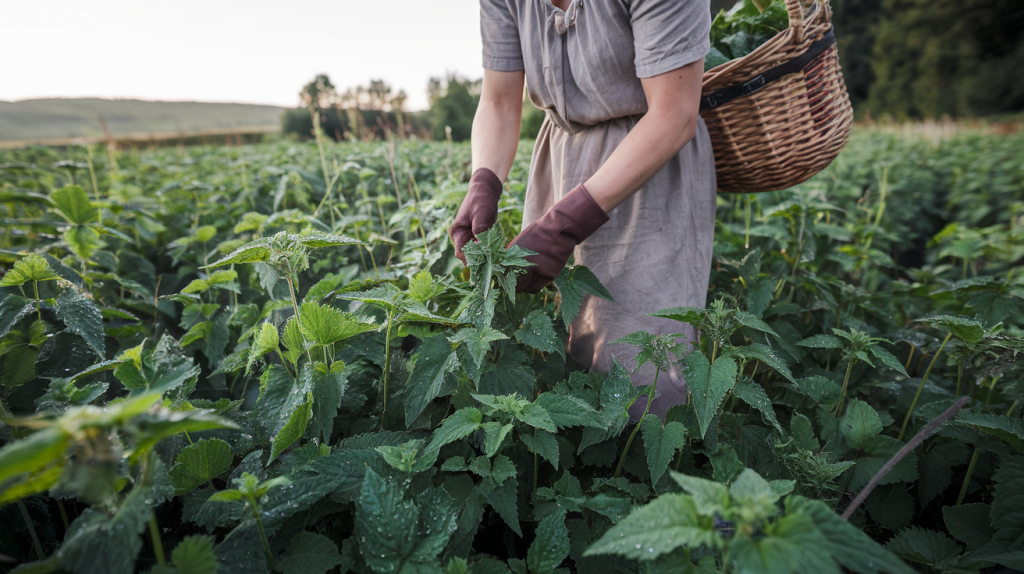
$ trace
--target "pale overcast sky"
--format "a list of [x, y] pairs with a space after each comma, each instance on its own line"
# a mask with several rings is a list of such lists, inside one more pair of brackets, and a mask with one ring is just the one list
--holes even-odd
[[338, 88], [364, 84], [377, 77], [409, 93], [409, 109], [421, 109], [427, 106], [426, 88], [429, 77], [454, 72], [473, 78], [481, 76], [478, 0], [177, 0], [173, 2], [150, 0], [0, 0], [0, 101], [48, 97], [94, 97], [239, 102], [296, 106], [300, 87], [318, 73], [327, 73]]

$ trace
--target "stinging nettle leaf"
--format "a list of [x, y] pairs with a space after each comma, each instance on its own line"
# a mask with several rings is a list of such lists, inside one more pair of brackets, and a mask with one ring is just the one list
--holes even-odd
[[346, 390], [347, 380], [343, 373], [344, 364], [339, 361], [334, 363], [328, 368], [326, 364], [320, 362], [308, 363], [303, 366], [301, 375], [303, 387], [311, 389], [313, 397], [313, 405], [307, 433], [314, 437], [320, 436], [323, 445], [330, 444], [334, 428], [334, 421]]
[[758, 384], [747, 379], [738, 383], [732, 390], [734, 396], [738, 398], [761, 413], [764, 419], [770, 423], [780, 434], [784, 434], [781, 426], [778, 421], [771, 401], [764, 389]]
[[248, 243], [236, 249], [223, 258], [205, 267], [212, 267], [232, 264], [236, 264], [260, 262], [265, 262], [270, 259], [271, 251], [269, 246], [270, 242], [270, 238], [261, 238]]
[[366, 245], [365, 242], [354, 238], [342, 235], [334, 235], [321, 232], [310, 232], [298, 235], [298, 241], [305, 246], [309, 248], [319, 248], [339, 246], [358, 245]]
[[95, 222], [98, 218], [98, 212], [92, 205], [85, 191], [80, 186], [72, 185], [55, 190], [50, 196], [51, 201], [65, 219], [72, 224], [81, 225]]
[[818, 334], [797, 342], [796, 344], [803, 347], [827, 349], [842, 349], [842, 342], [839, 338], [832, 335], [822, 334]]
[[592, 271], [587, 267], [580, 265], [567, 265], [552, 282], [561, 295], [561, 303], [559, 311], [565, 325], [570, 325], [579, 312], [586, 295], [596, 296], [609, 301], [615, 301], [611, 295]]
[[213, 544], [213, 538], [208, 536], [186, 536], [174, 549], [171, 554], [171, 561], [179, 574], [216, 574], [218, 570], [217, 562]]
[[877, 345], [873, 345], [868, 350], [885, 365], [892, 370], [897, 372], [905, 377], [909, 378], [909, 375], [906, 371], [904, 366], [896, 357], [886, 350]]
[[555, 470], [558, 470], [559, 464], [559, 452], [557, 440], [554, 434], [541, 429], [535, 429], [534, 434], [520, 434], [519, 438], [530, 451], [537, 454], [552, 464]]
[[339, 342], [365, 332], [377, 329], [378, 325], [369, 323], [354, 315], [342, 311], [329, 305], [321, 305], [315, 302], [304, 302], [300, 308], [300, 316], [299, 329], [309, 339], [319, 345], [324, 346]]
[[968, 343], [976, 343], [982, 340], [985, 336], [985, 331], [983, 326], [978, 320], [947, 315], [935, 315], [917, 320], [933, 326], [939, 326], [947, 328], [953, 335]]
[[105, 356], [106, 345], [101, 312], [96, 306], [91, 296], [86, 295], [76, 290], [67, 290], [58, 297], [55, 308], [58, 319], [64, 322], [69, 331], [82, 337], [90, 348], [103, 360]]
[[901, 531], [886, 543], [886, 548], [903, 558], [928, 565], [937, 565], [953, 558], [960, 553], [961, 549], [954, 540], [950, 538], [943, 533], [926, 529], [916, 526], [912, 526]]
[[842, 419], [840, 427], [850, 448], [859, 449], [867, 438], [880, 434], [883, 428], [879, 415], [872, 407], [865, 402], [855, 398], [850, 403]]
[[712, 520], [700, 518], [692, 497], [679, 494], [664, 494], [646, 505], [633, 510], [622, 520], [605, 533], [600, 539], [584, 552], [584, 557], [605, 554], [615, 554], [642, 561], [651, 561], [680, 547], [717, 546], [718, 536], [712, 528]]
[[656, 485], [675, 455], [676, 451], [686, 443], [686, 427], [681, 423], [673, 421], [664, 424], [656, 417], [645, 417], [641, 427], [647, 460], [651, 475], [652, 484]]
[[259, 332], [256, 336], [252, 347], [250, 350], [245, 373], [249, 373], [254, 362], [261, 357], [279, 349], [279, 334], [277, 329], [272, 323], [263, 323], [260, 328]]
[[807, 499], [798, 495], [786, 497], [785, 506], [787, 514], [799, 512], [810, 517], [827, 541], [824, 546], [837, 564], [857, 574], [915, 574], [915, 570], [909, 567], [866, 534], [861, 529], [844, 519], [829, 506], [820, 501]]
[[733, 348], [724, 351], [721, 356], [736, 357], [740, 357], [746, 361], [755, 360], [760, 362], [773, 369], [790, 381], [795, 382], [792, 374], [786, 363], [769, 347], [762, 344], [757, 343]]
[[50, 267], [46, 259], [36, 254], [30, 254], [15, 262], [13, 266], [0, 280], [0, 287], [8, 287], [19, 286], [32, 281], [43, 281], [56, 280], [60, 278]]
[[441, 394], [444, 384], [459, 364], [456, 353], [452, 350], [452, 346], [443, 334], [438, 334], [425, 340], [412, 360], [412, 368], [405, 388], [406, 392], [405, 420], [407, 426], [411, 425], [427, 406], [432, 401]]
[[960, 414], [955, 420], [957, 423], [974, 426], [983, 432], [998, 437], [1012, 446], [1019, 451], [1024, 451], [1024, 420], [1007, 416], [1002, 416], [993, 414], [972, 412]]
[[480, 428], [482, 423], [482, 413], [478, 408], [466, 407], [457, 411], [447, 418], [435, 432], [427, 450], [436, 450], [447, 444], [466, 437]]
[[273, 439], [271, 452], [268, 463], [274, 460], [287, 448], [293, 443], [302, 437], [305, 432], [310, 416], [313, 400], [313, 394], [307, 392], [305, 402], [297, 407], [290, 415], [287, 422]]
[[0, 300], [0, 337], [7, 335], [21, 319], [36, 310], [35, 301], [12, 294], [8, 294], [4, 299]]
[[337, 546], [329, 539], [322, 535], [309, 532], [301, 532], [292, 538], [288, 546], [286, 555], [276, 566], [284, 574], [323, 574], [343, 562], [344, 558], [338, 552]]
[[734, 360], [728, 357], [719, 357], [714, 364], [710, 364], [705, 356], [697, 350], [690, 353], [684, 358], [684, 362], [688, 367], [684, 375], [690, 388], [690, 394], [699, 422], [702, 436], [706, 435], [708, 428], [715, 417], [724, 398], [735, 385], [738, 369]]
[[230, 447], [225, 441], [218, 439], [200, 439], [182, 450], [177, 457], [175, 465], [169, 470], [175, 490], [176, 496], [190, 492], [202, 484], [231, 470], [234, 457]]
[[781, 337], [770, 326], [761, 319], [748, 312], [742, 311], [736, 311], [734, 316], [738, 323], [749, 328], [772, 335], [777, 338]]
[[671, 319], [676, 321], [690, 324], [695, 328], [699, 328], [707, 312], [705, 309], [696, 307], [676, 307], [667, 309], [660, 310], [654, 313], [650, 314], [652, 316]]
[[516, 340], [523, 344], [546, 353], [557, 353], [565, 359], [565, 351], [563, 342], [556, 333], [551, 319], [541, 310], [535, 310], [526, 317], [521, 328], [515, 332]]
[[527, 558], [527, 564], [531, 572], [542, 573], [553, 572], [569, 554], [570, 550], [569, 532], [565, 525], [565, 511], [552, 514], [540, 521], [536, 531], [536, 538], [529, 548]]

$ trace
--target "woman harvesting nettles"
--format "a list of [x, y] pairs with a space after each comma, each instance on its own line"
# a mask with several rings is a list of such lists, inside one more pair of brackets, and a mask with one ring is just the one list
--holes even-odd
[[[569, 355], [586, 366], [607, 372], [613, 357], [626, 364], [636, 349], [612, 342], [639, 329], [654, 333], [679, 332], [678, 323], [645, 315], [666, 307], [705, 305], [713, 242], [716, 181], [711, 145], [698, 111], [704, 57], [710, 48], [708, 34], [711, 20], [708, 0], [481, 0], [484, 78], [481, 99], [472, 130], [473, 174], [467, 195], [450, 231], [459, 258], [466, 243], [494, 224], [503, 181], [509, 173], [518, 143], [524, 81], [533, 104], [547, 112], [533, 155], [525, 203], [523, 230], [512, 243], [538, 253], [528, 259], [537, 264], [519, 279], [518, 290], [535, 293], [553, 280], [574, 252], [577, 262], [591, 268], [615, 300], [588, 298], [570, 328]], [[662, 415], [669, 407], [685, 402], [685, 385], [678, 372], [663, 373], [651, 411]], [[632, 377], [637, 386], [653, 383], [655, 370], [648, 364]], [[689, 325], [682, 331], [691, 342], [696, 337]]]

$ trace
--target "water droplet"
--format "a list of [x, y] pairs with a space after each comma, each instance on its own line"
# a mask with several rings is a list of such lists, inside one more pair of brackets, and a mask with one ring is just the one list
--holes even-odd
[[635, 547], [636, 549], [640, 549], [642, 545], [640, 544], [636, 544]]

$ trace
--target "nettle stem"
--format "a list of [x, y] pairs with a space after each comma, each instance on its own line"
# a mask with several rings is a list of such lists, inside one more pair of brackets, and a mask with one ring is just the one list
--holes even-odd
[[961, 387], [963, 368], [963, 358], [959, 362], [957, 376], [956, 397], [958, 398], [960, 397]]
[[842, 385], [840, 398], [835, 411], [837, 415], [841, 412], [843, 404], [844, 403], [853, 366], [856, 361], [851, 355], [845, 375], [843, 385]]
[[539, 464], [537, 452], [533, 452], [533, 494], [536, 494], [538, 488], [539, 470]]
[[[981, 452], [981, 451], [976, 444], [967, 471], [956, 501], [955, 506], [961, 505], [966, 495], [976, 464]], [[1015, 401], [1008, 410], [1004, 416], [1010, 417], [1020, 401]], [[969, 398], [965, 397], [959, 400], [966, 402]]]
[[35, 550], [40, 560], [45, 560], [45, 555], [30, 515], [27, 508], [22, 500], [18, 500], [16, 504], [17, 504], [21, 513], [28, 530]]
[[751, 209], [751, 202], [752, 194], [747, 194], [746, 200], [745, 243], [745, 248], [748, 249], [750, 248], [750, 231]]
[[951, 331], [944, 339], [942, 344], [930, 363], [922, 380], [918, 388], [914, 398], [902, 424], [900, 432], [898, 436], [898, 440], [902, 440], [907, 428], [911, 416], [921, 395], [927, 380], [937, 360], [945, 346], [953, 335]]
[[[155, 506], [150, 508], [150, 515], [148, 519], [148, 528], [156, 560], [160, 566], [166, 565], [164, 551], [158, 523], [155, 512]], [[155, 458], [155, 453], [151, 450], [145, 459], [136, 484], [140, 486], [149, 482], [153, 461]]]
[[956, 501], [955, 506], [960, 506], [965, 498], [973, 472], [981, 451], [975, 446], [973, 454]]
[[62, 500], [58, 499], [56, 500], [59, 512], [61, 516], [63, 525], [65, 530], [65, 535], [70, 526], [68, 516], [64, 505], [63, 504]]
[[296, 295], [293, 281], [290, 274], [286, 276], [286, 280], [289, 287], [290, 295], [296, 319], [300, 328], [302, 324]]
[[150, 536], [153, 544], [154, 554], [158, 565], [162, 566], [166, 565], [165, 555], [158, 524], [155, 514], [155, 509], [153, 509], [148, 522]]
[[656, 373], [654, 381], [647, 393], [648, 400], [643, 413], [637, 422], [627, 441], [619, 460], [614, 473], [614, 477], [619, 477], [631, 445], [637, 433], [640, 429], [644, 420], [648, 413], [653, 400], [656, 387], [660, 373], [660, 369], [656, 369]]
[[253, 514], [261, 539], [267, 560], [272, 568], [276, 565], [276, 561], [270, 547], [269, 543], [260, 515], [257, 502], [250, 494], [249, 499], [249, 504], [253, 512]]
[[37, 310], [37, 319], [41, 322], [41, 306], [39, 294], [38, 289], [38, 281], [33, 280], [33, 289], [36, 302]]
[[387, 404], [388, 391], [391, 357], [391, 336], [394, 323], [394, 311], [390, 311], [388, 317], [388, 325], [386, 333], [385, 352], [385, 360], [382, 385], [381, 394], [382, 399], [381, 418], [381, 426], [383, 429]]

